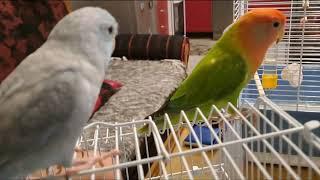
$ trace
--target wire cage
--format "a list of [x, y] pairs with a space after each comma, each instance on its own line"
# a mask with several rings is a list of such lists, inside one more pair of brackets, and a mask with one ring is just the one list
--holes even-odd
[[[172, 126], [169, 116], [165, 116], [167, 131], [159, 131], [151, 119], [115, 124], [102, 123], [96, 122], [85, 127], [78, 145], [89, 152], [90, 156], [98, 156], [107, 150], [103, 148], [107, 145], [112, 149], [123, 151], [127, 148], [121, 144], [129, 137], [133, 135], [134, 139], [136, 159], [128, 161], [125, 154], [115, 156], [112, 160], [112, 165], [96, 167], [83, 171], [72, 177], [72, 179], [290, 179], [320, 179], [320, 139], [312, 132], [320, 126], [319, 121], [309, 121], [303, 125], [282, 110], [266, 97], [259, 97], [255, 104], [246, 101], [240, 110], [231, 104], [227, 106], [236, 112], [236, 117], [232, 118], [213, 106], [207, 119], [199, 108], [193, 117], [188, 117], [182, 110], [180, 122], [177, 126]], [[155, 141], [156, 156], [150, 156], [150, 151], [146, 145], [144, 150], [139, 143], [142, 137], [148, 145], [148, 137], [152, 135]], [[150, 125], [149, 134], [137, 134], [137, 128], [146, 123]], [[134, 168], [138, 173], [138, 177], [130, 177], [130, 168]], [[130, 133], [123, 133], [122, 128], [131, 128]], [[164, 142], [161, 137], [164, 133], [169, 138]], [[148, 152], [146, 157], [140, 156], [141, 151]], [[208, 129], [201, 128], [197, 129], [193, 128], [194, 124]], [[203, 143], [205, 139], [209, 139], [207, 144]], [[94, 130], [90, 135], [85, 132]]]
[[259, 69], [255, 77], [242, 93], [241, 99], [250, 101], [254, 103], [256, 98], [260, 95], [265, 95], [281, 107], [286, 110], [309, 112], [314, 112], [319, 111], [320, 105], [320, 43], [320, 1], [316, 0], [244, 0], [234, 0], [234, 20], [238, 19], [242, 14], [255, 8], [268, 7], [279, 9], [287, 15], [286, 32], [282, 41], [277, 45], [273, 46], [268, 52], [266, 56], [263, 64]]

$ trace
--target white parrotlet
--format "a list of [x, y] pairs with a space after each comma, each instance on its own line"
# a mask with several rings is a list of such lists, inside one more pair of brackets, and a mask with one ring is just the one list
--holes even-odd
[[62, 165], [69, 168], [72, 164], [72, 159], [75, 145], [83, 127], [88, 120], [92, 112], [114, 48], [114, 42], [118, 29], [118, 25], [114, 17], [104, 9], [93, 7], [85, 7], [68, 14], [54, 27], [45, 43], [38, 49], [24, 60], [0, 85], [0, 179], [6, 179], [25, 176], [41, 168], [46, 168], [52, 165]]

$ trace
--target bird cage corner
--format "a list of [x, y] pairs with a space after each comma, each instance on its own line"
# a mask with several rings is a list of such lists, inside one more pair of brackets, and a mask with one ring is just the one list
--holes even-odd
[[247, 100], [254, 103], [258, 96], [266, 96], [286, 111], [313, 112], [318, 112], [320, 109], [320, 59], [320, 1], [314, 0], [277, 0], [273, 1], [265, 0], [250, 0], [246, 1], [238, 0], [234, 0], [234, 18], [236, 19], [243, 13], [256, 8], [275, 8], [281, 10], [287, 16], [286, 25], [286, 31], [282, 41], [269, 49], [263, 63], [257, 72], [254, 78], [243, 91], [241, 95], [240, 102]]

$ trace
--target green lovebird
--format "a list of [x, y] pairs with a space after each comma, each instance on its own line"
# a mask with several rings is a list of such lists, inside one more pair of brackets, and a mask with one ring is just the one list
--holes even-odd
[[[151, 115], [156, 124], [159, 129], [163, 128], [164, 117], [164, 113], [168, 114], [173, 125], [178, 123], [181, 110], [184, 110], [188, 117], [192, 117], [197, 107], [201, 109], [206, 117], [209, 113], [212, 105], [216, 105], [218, 109], [226, 107], [229, 101], [237, 107], [237, 101], [241, 91], [249, 82], [261, 64], [268, 49], [272, 45], [279, 42], [282, 38], [284, 33], [286, 17], [281, 11], [274, 9], [269, 9], [261, 8], [259, 9], [254, 9], [241, 16], [238, 20], [228, 27], [222, 36], [196, 66], [191, 73], [176, 90], [166, 104], [158, 111]], [[141, 133], [146, 132], [148, 125], [147, 125], [138, 130]]]

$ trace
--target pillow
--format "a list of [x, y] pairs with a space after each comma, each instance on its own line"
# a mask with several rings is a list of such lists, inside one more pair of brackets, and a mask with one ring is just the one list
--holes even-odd
[[113, 95], [122, 88], [122, 84], [116, 81], [110, 80], [104, 80], [102, 84], [100, 92], [94, 108], [93, 112], [91, 116], [92, 117], [94, 113], [100, 109], [110, 98]]

